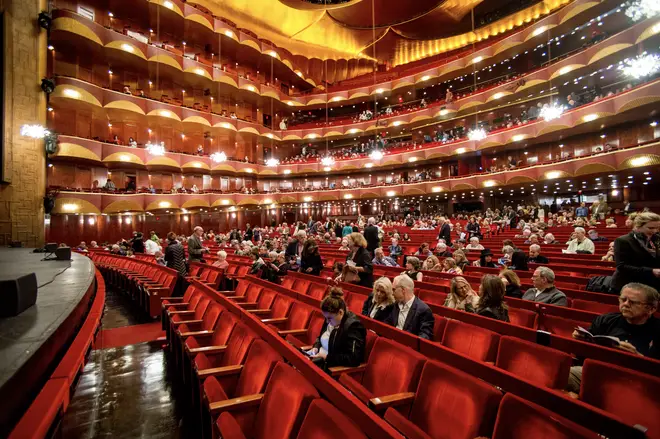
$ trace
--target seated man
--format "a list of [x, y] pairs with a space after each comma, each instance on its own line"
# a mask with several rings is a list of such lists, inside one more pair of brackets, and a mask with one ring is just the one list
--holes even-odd
[[[611, 336], [620, 340], [618, 348], [631, 353], [656, 359], [660, 359], [660, 319], [655, 318], [653, 314], [657, 311], [660, 295], [653, 287], [638, 283], [628, 283], [622, 288], [619, 298], [619, 313], [609, 313], [596, 317], [593, 321], [588, 331], [593, 335]], [[582, 366], [571, 367], [568, 390], [579, 393], [582, 373]], [[577, 331], [573, 331], [573, 337], [580, 340], [584, 340], [583, 335]]]
[[541, 248], [538, 244], [532, 244], [529, 248], [529, 252], [528, 263], [543, 264], [548, 264], [550, 259], [540, 254]]
[[600, 237], [595, 229], [592, 229], [588, 231], [588, 233], [589, 239], [593, 242], [606, 242], [609, 240], [605, 237]]
[[429, 340], [433, 340], [434, 317], [430, 308], [421, 300], [414, 295], [414, 281], [407, 275], [403, 274], [394, 278], [393, 287], [393, 293], [396, 303], [391, 313], [383, 322], [397, 328]]
[[375, 257], [373, 258], [372, 263], [374, 265], [386, 266], [391, 267], [397, 267], [399, 266], [396, 261], [392, 258], [384, 255], [384, 250], [380, 247], [375, 249], [374, 254], [375, 252]]
[[113, 181], [109, 178], [108, 178], [104, 186], [104, 189], [111, 191], [113, 191], [117, 188], [116, 187]]
[[435, 253], [434, 251], [435, 256], [440, 257], [451, 257], [453, 252], [449, 251], [447, 244], [444, 242], [439, 242], [436, 246]]
[[565, 294], [556, 288], [554, 284], [555, 278], [554, 272], [549, 267], [538, 267], [533, 274], [532, 279], [534, 287], [526, 291], [522, 298], [524, 300], [528, 300], [540, 303], [543, 303], [560, 306], [567, 306], [567, 299]]
[[583, 253], [594, 254], [595, 250], [595, 246], [591, 240], [587, 238], [585, 229], [582, 227], [576, 227], [574, 230], [575, 238], [568, 242], [568, 247], [565, 253]]

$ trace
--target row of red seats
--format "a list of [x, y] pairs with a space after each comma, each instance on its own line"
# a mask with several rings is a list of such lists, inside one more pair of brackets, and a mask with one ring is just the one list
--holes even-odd
[[[472, 437], [489, 434], [501, 395], [499, 391], [488, 385], [482, 384], [490, 393], [465, 394], [466, 389], [473, 389], [475, 384], [464, 381], [482, 382], [470, 375], [453, 374], [440, 388], [454, 382], [459, 384], [448, 393], [459, 392], [462, 401], [473, 401], [466, 406], [457, 407], [455, 412], [439, 397], [443, 392], [427, 394], [426, 389], [434, 388], [434, 381], [452, 371], [452, 365], [438, 365], [419, 353], [420, 339], [364, 317], [369, 329], [377, 329], [378, 336], [370, 332], [367, 343], [366, 363], [357, 368], [332, 368], [331, 373], [355, 395], [378, 414], [385, 414], [385, 419], [409, 437], [453, 437]], [[546, 386], [560, 388], [566, 383], [572, 358], [565, 353], [510, 337], [501, 337], [496, 345], [503, 350], [497, 354], [494, 365], [479, 361], [456, 349], [466, 344], [476, 349], [481, 343], [478, 336], [474, 337], [473, 329], [465, 330], [469, 325], [451, 320], [445, 322], [442, 344], [430, 343], [469, 363], [477, 363], [499, 372], [496, 386], [508, 381], [507, 388], [520, 388], [523, 393], [530, 394], [530, 388], [540, 393], [533, 398], [543, 401], [549, 397], [567, 416], [576, 416], [581, 423], [603, 433], [608, 432], [610, 437], [645, 437], [629, 423], [591, 405], [576, 401], [555, 390], [548, 390]], [[232, 299], [255, 314], [251, 306], [244, 306], [250, 293], [259, 296], [255, 306], [264, 306], [265, 297], [270, 305], [257, 312], [265, 325], [276, 325], [280, 334], [303, 349], [305, 341], [295, 339], [289, 331], [295, 330], [307, 336], [311, 328], [318, 325], [313, 317], [316, 310], [312, 304], [303, 302], [303, 295], [249, 276], [239, 286]], [[414, 340], [415, 350], [388, 339], [392, 333], [400, 333], [406, 344]], [[463, 418], [455, 413], [472, 413], [476, 403], [478, 416]], [[426, 378], [432, 382], [421, 379], [427, 367], [436, 372]], [[196, 366], [213, 367], [206, 358], [201, 363], [196, 359]], [[450, 434], [437, 436], [444, 429]], [[426, 431], [424, 425], [434, 425]], [[281, 324], [290, 329], [279, 329]], [[579, 437], [570, 433], [567, 437]], [[483, 416], [487, 411], [491, 416]]]
[[104, 309], [106, 292], [103, 278], [97, 269], [95, 277], [95, 295], [84, 321], [71, 344], [51, 376], [10, 434], [8, 439], [39, 439], [53, 436], [53, 432], [57, 427], [69, 405], [71, 394], [75, 391], [75, 386], [85, 364], [89, 353], [93, 349], [96, 335], [99, 329]]

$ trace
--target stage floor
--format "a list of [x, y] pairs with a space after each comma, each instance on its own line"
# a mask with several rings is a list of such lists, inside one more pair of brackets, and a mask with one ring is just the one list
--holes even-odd
[[45, 253], [32, 253], [33, 249], [19, 248], [0, 249], [0, 279], [36, 272], [38, 286], [39, 286], [36, 304], [18, 316], [7, 318], [0, 318], [0, 390], [30, 359], [66, 319], [79, 303], [94, 281], [95, 271], [92, 261], [86, 257], [72, 252], [72, 261], [41, 261]]

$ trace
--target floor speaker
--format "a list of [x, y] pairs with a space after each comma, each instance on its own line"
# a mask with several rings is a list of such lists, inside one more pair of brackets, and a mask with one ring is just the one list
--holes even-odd
[[57, 260], [71, 260], [71, 248], [69, 247], [60, 247], [55, 250], [56, 261]]
[[37, 280], [35, 272], [30, 274], [16, 277], [6, 277], [0, 279], [0, 317], [9, 317], [18, 315], [36, 303], [37, 293]]

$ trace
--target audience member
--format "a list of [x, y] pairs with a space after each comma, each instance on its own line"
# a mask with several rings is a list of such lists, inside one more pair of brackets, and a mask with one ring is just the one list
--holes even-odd
[[541, 264], [548, 264], [550, 259], [540, 254], [542, 248], [538, 244], [534, 244], [529, 247], [529, 256], [527, 260], [528, 263]]
[[457, 266], [456, 260], [453, 258], [445, 258], [442, 263], [443, 268], [442, 272], [450, 274], [460, 275], [464, 274], [461, 268]]
[[301, 254], [301, 258], [300, 271], [303, 273], [318, 276], [323, 268], [323, 264], [316, 241], [312, 239], [308, 239], [304, 244]]
[[202, 227], [196, 226], [194, 229], [193, 233], [188, 239], [188, 246], [189, 262], [203, 262], [203, 253], [209, 253], [209, 249], [203, 245], [203, 236], [204, 232]]
[[500, 279], [502, 280], [505, 286], [505, 297], [511, 297], [519, 299], [523, 298], [523, 294], [521, 290], [521, 283], [520, 279], [516, 273], [512, 270], [504, 269], [499, 274]]
[[451, 279], [450, 291], [444, 303], [444, 306], [450, 308], [472, 313], [475, 312], [479, 299], [478, 295], [472, 288], [467, 280], [461, 276], [456, 276]]
[[509, 322], [508, 308], [503, 300], [505, 295], [505, 285], [497, 275], [487, 274], [482, 277], [479, 292], [480, 297], [475, 312], [476, 314], [505, 322]]
[[595, 247], [593, 243], [590, 239], [586, 237], [586, 230], [582, 227], [576, 227], [574, 230], [575, 238], [569, 241], [568, 246], [565, 253], [584, 253], [593, 254], [595, 251]]
[[223, 250], [221, 250], [217, 252], [217, 258], [218, 258], [213, 264], [213, 266], [226, 270], [229, 265], [228, 261], [226, 260], [227, 256], [227, 253]]
[[414, 282], [408, 275], [400, 275], [394, 278], [393, 287], [393, 293], [397, 304], [393, 308], [392, 312], [384, 322], [399, 329], [413, 334], [428, 340], [433, 340], [434, 317], [430, 308], [414, 294]]
[[406, 270], [404, 274], [414, 281], [419, 281], [420, 283], [423, 279], [423, 275], [420, 271], [421, 267], [421, 263], [418, 257], [410, 256], [406, 258]]
[[375, 249], [375, 256], [372, 261], [372, 264], [375, 265], [393, 267], [397, 267], [399, 266], [393, 258], [389, 256], [385, 256], [383, 249], [379, 247]]
[[381, 277], [374, 282], [373, 290], [363, 305], [362, 314], [379, 321], [383, 321], [392, 313], [395, 303], [391, 281], [386, 277]]
[[644, 212], [636, 215], [633, 220], [633, 230], [629, 233], [616, 239], [614, 243], [614, 259], [616, 263], [616, 270], [612, 279], [612, 287], [615, 292], [620, 291], [623, 286], [631, 282], [637, 282], [642, 283], [658, 290], [660, 289], [660, 215], [650, 212]]
[[350, 252], [346, 259], [346, 264], [352, 272], [356, 272], [359, 278], [357, 284], [371, 289], [373, 285], [373, 267], [371, 261], [372, 260], [366, 248], [367, 243], [363, 235], [358, 232], [354, 232], [347, 236]]
[[567, 306], [567, 299], [565, 294], [554, 286], [555, 274], [550, 268], [544, 267], [538, 267], [532, 276], [532, 279], [534, 287], [527, 290], [523, 296], [523, 300], [527, 300], [531, 301], [559, 306]]

